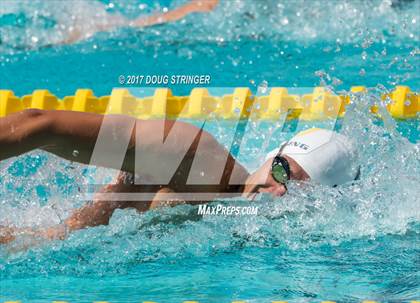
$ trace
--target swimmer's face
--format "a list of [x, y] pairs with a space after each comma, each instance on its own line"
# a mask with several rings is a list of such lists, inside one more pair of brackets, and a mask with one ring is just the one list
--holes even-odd
[[[287, 191], [286, 185], [279, 183], [275, 181], [271, 174], [271, 165], [273, 161], [273, 158], [270, 158], [256, 171], [247, 178], [245, 187], [244, 192], [244, 196], [248, 197], [252, 197], [255, 193], [269, 193], [276, 197], [283, 196]], [[286, 158], [289, 163], [290, 169], [290, 180], [308, 180], [309, 178], [308, 174], [291, 158], [287, 156], [282, 156]]]

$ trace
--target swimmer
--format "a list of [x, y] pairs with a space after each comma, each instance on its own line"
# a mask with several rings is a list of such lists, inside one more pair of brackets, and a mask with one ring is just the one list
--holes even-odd
[[98, 17], [97, 19], [88, 21], [83, 19], [78, 18], [79, 13], [74, 13], [74, 22], [69, 28], [68, 37], [61, 43], [66, 44], [70, 44], [90, 37], [99, 32], [111, 31], [121, 27], [136, 27], [141, 28], [166, 23], [178, 21], [193, 13], [206, 13], [212, 11], [218, 4], [219, 0], [190, 0], [185, 4], [172, 10], [162, 13], [160, 13], [145, 17], [140, 17], [133, 20], [128, 19], [121, 14], [116, 13], [112, 14], [108, 13], [103, 6], [95, 6], [94, 8]]
[[[358, 173], [353, 167], [356, 155], [353, 144], [347, 137], [332, 131], [321, 129], [312, 129], [299, 133], [276, 150], [268, 154], [264, 164], [251, 174], [209, 133], [189, 123], [167, 120], [141, 120], [121, 115], [106, 115], [106, 121], [111, 127], [104, 133], [100, 134], [110, 141], [115, 140], [115, 130], [121, 136], [127, 136], [129, 144], [121, 167], [112, 166], [105, 161], [100, 166], [121, 170], [116, 183], [105, 186], [95, 197], [92, 202], [77, 210], [60, 225], [42, 230], [21, 229], [10, 227], [0, 227], [0, 243], [8, 243], [22, 234], [49, 239], [64, 239], [70, 232], [100, 225], [107, 225], [115, 209], [135, 208], [139, 213], [164, 206], [174, 206], [181, 203], [200, 204], [224, 197], [241, 196], [252, 198], [259, 193], [268, 193], [274, 196], [283, 196], [287, 191], [287, 183], [293, 180], [301, 181], [308, 180], [312, 182], [332, 186], [356, 180]], [[36, 149], [43, 150], [70, 161], [76, 161], [83, 164], [91, 164], [91, 159], [105, 116], [97, 114], [80, 112], [28, 109], [0, 119], [0, 161], [20, 155]], [[156, 170], [168, 168], [173, 162], [180, 163], [168, 184], [158, 186], [133, 184], [134, 175], [148, 179]], [[100, 197], [104, 194], [152, 192], [153, 197], [148, 201], [121, 201]], [[218, 180], [210, 185], [189, 185], [187, 176], [202, 176], [203, 171], [209, 180]], [[141, 168], [149, 171], [137, 171], [134, 158], [137, 137], [141, 144]], [[177, 139], [167, 148], [162, 148], [162, 138], [159, 129]], [[184, 192], [193, 194], [210, 193], [207, 197], [190, 201], [180, 198]], [[192, 164], [195, 157], [200, 157], [203, 166], [196, 168]], [[235, 184], [230, 184], [234, 174]], [[73, 156], [76, 149], [78, 152], [77, 157]], [[112, 155], [108, 154], [106, 160]]]

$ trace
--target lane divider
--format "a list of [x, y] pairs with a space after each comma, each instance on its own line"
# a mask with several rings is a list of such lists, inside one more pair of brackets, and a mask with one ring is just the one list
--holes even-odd
[[[232, 94], [228, 94], [221, 96], [211, 96], [206, 88], [196, 88], [192, 90], [189, 96], [174, 96], [169, 88], [156, 88], [152, 97], [137, 98], [131, 94], [128, 89], [114, 89], [110, 96], [96, 97], [91, 89], [78, 89], [74, 96], [69, 96], [59, 99], [47, 90], [35, 90], [32, 94], [21, 97], [15, 96], [14, 92], [9, 90], [0, 90], [0, 117], [4, 117], [10, 114], [30, 108], [49, 110], [67, 110], [103, 114], [123, 114], [145, 119], [152, 118], [202, 118], [209, 117], [229, 119], [247, 118], [269, 120], [276, 120], [282, 115], [287, 113], [287, 119], [301, 119], [309, 121], [331, 119], [344, 116], [348, 104], [353, 101], [350, 95], [335, 95], [323, 87], [315, 87], [311, 94], [297, 95], [291, 95], [286, 88], [273, 87], [268, 95], [253, 96], [249, 88], [235, 88]], [[420, 97], [418, 93], [412, 92], [408, 86], [397, 86], [391, 93], [381, 96], [381, 100], [385, 105], [391, 116], [397, 119], [415, 119], [419, 117], [420, 107]], [[368, 88], [361, 86], [356, 86], [351, 89], [351, 95], [362, 95], [368, 93]], [[369, 110], [379, 116], [378, 106], [372, 106]]]

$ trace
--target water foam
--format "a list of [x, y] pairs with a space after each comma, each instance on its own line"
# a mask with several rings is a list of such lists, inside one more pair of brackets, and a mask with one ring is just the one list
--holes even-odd
[[[363, 48], [368, 48], [375, 43], [385, 43], [389, 40], [403, 39], [417, 43], [420, 38], [417, 13], [420, 8], [419, 2], [381, 0], [371, 1], [342, 1], [338, 4], [333, 2], [299, 0], [292, 3], [276, 1], [226, 1], [210, 14], [195, 14], [176, 24], [140, 29], [139, 33], [115, 31], [102, 37], [106, 39], [116, 37], [119, 46], [126, 45], [135, 37], [136, 45], [158, 44], [162, 42], [198, 43], [202, 41], [222, 43], [230, 41], [271, 39], [273, 42], [298, 41], [304, 44], [322, 41], [331, 41], [336, 42], [338, 49], [342, 43], [357, 43]], [[108, 26], [107, 13], [120, 13], [130, 18], [168, 9], [158, 4], [146, 7], [139, 2], [125, 2], [105, 5], [98, 1], [57, 1], [49, 4], [42, 1], [21, 2], [6, 0], [0, 8], [0, 48], [12, 52], [37, 48], [45, 46], [59, 44], [67, 40], [72, 30], [82, 31], [85, 38], [91, 37], [93, 29], [99, 26]], [[173, 7], [183, 3], [183, 1], [174, 1]]]

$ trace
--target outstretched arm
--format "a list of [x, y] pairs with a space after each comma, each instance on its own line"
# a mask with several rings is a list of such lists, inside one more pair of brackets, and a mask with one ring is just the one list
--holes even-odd
[[[182, 186], [181, 182], [186, 182], [188, 176], [200, 176], [203, 170], [207, 173], [205, 177], [208, 182], [220, 182], [221, 190], [224, 190], [236, 159], [210, 134], [189, 123], [174, 120], [140, 120], [124, 115], [103, 115], [81, 112], [28, 109], [0, 119], [0, 161], [9, 158], [20, 155], [35, 149], [42, 149], [68, 160], [85, 164], [91, 164], [91, 159], [97, 143], [99, 134], [101, 133], [100, 142], [106, 142], [106, 148], [101, 149], [101, 157], [94, 165], [116, 169], [132, 173], [142, 173], [159, 175], [163, 173], [157, 167], [167, 170], [169, 166], [179, 165], [178, 170], [179, 179], [176, 186]], [[122, 165], [107, 160], [116, 155], [109, 146], [119, 144], [121, 136], [128, 139], [128, 145]], [[247, 177], [248, 172], [237, 162], [236, 167], [240, 176]], [[201, 161], [199, 165], [190, 170], [191, 162], [197, 155]], [[140, 156], [137, 160], [142, 170], [137, 172], [135, 160], [136, 152], [135, 146]], [[220, 172], [224, 170], [225, 179], [219, 180]], [[140, 140], [136, 147], [136, 140], [139, 136]]]
[[75, 210], [71, 216], [62, 223], [48, 228], [36, 230], [31, 228], [0, 227], [0, 244], [6, 244], [15, 240], [17, 237], [22, 235], [37, 238], [53, 240], [64, 239], [66, 238], [68, 234], [74, 231], [90, 227], [102, 225], [107, 225], [113, 213], [117, 208], [121, 208], [121, 204], [102, 201], [96, 201], [76, 210]]
[[[111, 217], [115, 210], [119, 208], [126, 208], [127, 204], [117, 201], [102, 201], [95, 198], [93, 202], [73, 211], [73, 212], [65, 221], [60, 224], [43, 229], [22, 228], [6, 227], [0, 227], [0, 244], [6, 244], [15, 240], [19, 235], [29, 236], [37, 238], [52, 240], [65, 239], [71, 232], [89, 227], [91, 227], [108, 224]], [[114, 185], [108, 185], [101, 190], [101, 193], [106, 192], [113, 192], [121, 183], [121, 176], [119, 182]]]
[[[93, 202], [73, 211], [69, 217], [60, 224], [42, 229], [5, 227], [0, 226], [0, 244], [6, 244], [12, 242], [20, 235], [29, 236], [36, 238], [51, 240], [63, 240], [72, 232], [83, 229], [103, 225], [108, 225], [111, 217], [116, 209], [122, 209], [131, 208], [135, 209], [139, 212], [143, 212], [149, 209], [165, 206], [174, 206], [183, 202], [180, 201], [167, 201], [166, 198], [172, 191], [168, 188], [163, 188], [156, 192], [152, 201], [113, 201], [101, 200], [101, 193], [113, 193], [126, 192], [137, 189], [135, 187], [124, 184], [125, 173], [121, 172], [115, 184], [105, 186], [95, 197]], [[166, 199], [162, 200], [162, 193]]]
[[[122, 136], [129, 138], [127, 152], [124, 160], [123, 167], [114, 167], [105, 162], [101, 166], [125, 171], [134, 172], [134, 150], [136, 138], [136, 130], [146, 135], [142, 139], [141, 143], [145, 148], [144, 156], [159, 151], [162, 138], [158, 130], [163, 120], [140, 120], [124, 115], [106, 115], [106, 122], [103, 115], [82, 112], [28, 109], [0, 119], [0, 161], [9, 158], [20, 155], [35, 149], [42, 149], [68, 160], [85, 164], [89, 164], [102, 127], [106, 126], [106, 130], [102, 139], [110, 144]], [[175, 135], [178, 139], [169, 152], [175, 154], [182, 151], [181, 147], [185, 146], [184, 138], [193, 136], [197, 132], [197, 128], [190, 124], [179, 122], [183, 126], [176, 129], [180, 133]], [[169, 131], [174, 123], [173, 121], [163, 121]], [[202, 141], [212, 137], [207, 134], [203, 134]], [[110, 152], [106, 148], [103, 153]]]
[[192, 13], [204, 12], [208, 12], [214, 9], [218, 5], [219, 0], [194, 0], [186, 4], [173, 10], [169, 11], [165, 13], [157, 14], [147, 17], [141, 17], [135, 20], [130, 22], [130, 26], [139, 27], [144, 27], [159, 24], [177, 21], [183, 18]]
[[[66, 111], [52, 111], [33, 109], [28, 109], [23, 111], [12, 114], [0, 119], [0, 161], [9, 158], [20, 155], [35, 149], [42, 149], [68, 160], [85, 164], [89, 164], [94, 149], [104, 116], [95, 114]], [[114, 129], [119, 129], [121, 134], [125, 132], [131, 137], [128, 148], [130, 151], [135, 143], [132, 125], [133, 118], [115, 115], [107, 119]], [[111, 133], [108, 136], [111, 143], [113, 137]], [[131, 157], [128, 157], [126, 163], [130, 162]], [[122, 167], [110, 167], [119, 169]]]
[[[184, 5], [164, 13], [155, 14], [147, 17], [140, 17], [134, 20], [130, 20], [119, 14], [107, 14], [106, 22], [99, 23], [88, 29], [88, 32], [84, 32], [78, 24], [75, 24], [70, 32], [66, 40], [61, 43], [66, 44], [70, 44], [80, 40], [88, 38], [98, 32], [110, 31], [120, 27], [128, 26], [135, 27], [145, 27], [165, 23], [177, 21], [193, 13], [204, 13], [213, 10], [218, 4], [219, 0], [192, 0]], [[80, 20], [77, 22], [84, 22], [84, 20]]]

